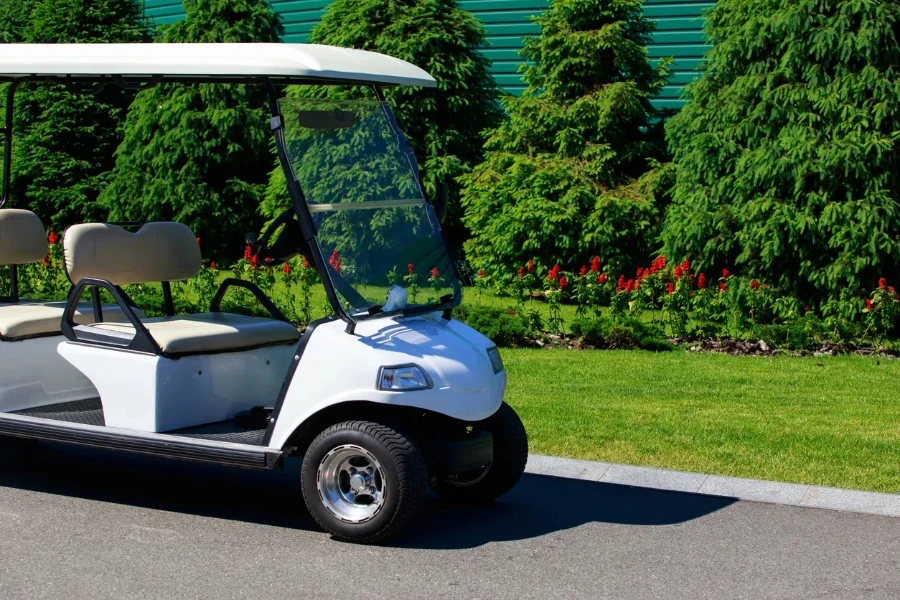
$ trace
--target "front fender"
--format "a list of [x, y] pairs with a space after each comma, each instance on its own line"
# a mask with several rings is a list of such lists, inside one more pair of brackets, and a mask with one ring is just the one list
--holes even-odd
[[[343, 322], [335, 321], [320, 325], [312, 332], [283, 399], [276, 409], [276, 418], [269, 444], [272, 448], [282, 448], [292, 433], [310, 417], [331, 406], [347, 402], [364, 401], [379, 404], [420, 408], [465, 421], [479, 421], [492, 415], [501, 406], [506, 385], [506, 372], [494, 373], [486, 350], [493, 345], [488, 339], [459, 322], [425, 318], [385, 319], [357, 323], [355, 335], [346, 334]], [[379, 367], [416, 363], [427, 371], [434, 384], [433, 389], [412, 391], [384, 391], [376, 389]]]

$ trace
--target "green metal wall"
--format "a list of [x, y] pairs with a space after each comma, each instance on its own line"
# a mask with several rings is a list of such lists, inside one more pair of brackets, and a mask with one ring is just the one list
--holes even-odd
[[[657, 29], [648, 48], [652, 58], [671, 56], [675, 59], [671, 80], [655, 103], [659, 107], [678, 109], [684, 104], [680, 99], [682, 87], [696, 76], [696, 70], [704, 52], [708, 47], [704, 42], [702, 31], [702, 12], [714, 4], [708, 0], [645, 0], [644, 14], [657, 22]], [[488, 36], [488, 46], [482, 51], [492, 62], [492, 70], [498, 84], [509, 93], [518, 94], [525, 88], [517, 71], [522, 61], [518, 54], [524, 36], [539, 35], [539, 29], [530, 18], [539, 15], [548, 5], [548, 0], [458, 0], [460, 7], [474, 13], [484, 23]], [[320, 20], [330, 0], [270, 0], [280, 17], [285, 30], [284, 42], [304, 42], [313, 26]], [[143, 0], [145, 14], [156, 26], [178, 20], [183, 14], [181, 0]]]

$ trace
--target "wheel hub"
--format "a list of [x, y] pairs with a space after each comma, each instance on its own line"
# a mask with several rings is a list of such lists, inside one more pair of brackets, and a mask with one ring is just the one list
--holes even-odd
[[384, 471], [380, 463], [370, 452], [359, 446], [353, 445], [343, 445], [334, 448], [322, 459], [317, 472], [317, 489], [321, 500], [326, 508], [340, 520], [351, 523], [361, 523], [372, 519], [383, 507], [386, 494]]

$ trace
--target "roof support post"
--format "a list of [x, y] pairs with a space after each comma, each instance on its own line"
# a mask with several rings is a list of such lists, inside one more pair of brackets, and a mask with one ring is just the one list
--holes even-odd
[[4, 207], [8, 201], [10, 190], [11, 168], [11, 161], [13, 130], [14, 102], [15, 93], [19, 83], [18, 81], [11, 81], [7, 90], [7, 95], [5, 109], [5, 124], [3, 129], [4, 137], [4, 150], [2, 180], [2, 196], [0, 196], [0, 208]]

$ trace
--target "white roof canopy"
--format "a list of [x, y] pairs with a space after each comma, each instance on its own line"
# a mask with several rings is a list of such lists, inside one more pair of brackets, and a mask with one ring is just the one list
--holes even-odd
[[408, 62], [378, 53], [313, 44], [236, 44], [232, 43], [208, 44], [145, 43], [141, 44], [0, 44], [0, 79], [51, 79], [55, 78], [100, 79], [116, 76], [139, 79], [157, 78], [173, 81], [200, 81], [207, 80], [232, 81], [255, 77], [323, 84], [331, 83], [372, 84], [435, 87], [437, 83], [427, 72]]

